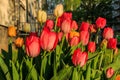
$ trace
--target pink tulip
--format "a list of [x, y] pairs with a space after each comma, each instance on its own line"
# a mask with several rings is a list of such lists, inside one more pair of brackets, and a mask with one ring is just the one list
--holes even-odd
[[89, 32], [87, 31], [81, 31], [80, 34], [80, 41], [82, 44], [83, 45], [87, 45], [89, 41]]
[[54, 47], [55, 49], [58, 42], [58, 38], [57, 33], [51, 31], [47, 28], [44, 28], [42, 32], [40, 37], [41, 47], [43, 50], [49, 51], [54, 49]]
[[91, 25], [87, 22], [82, 22], [80, 27], [80, 31], [88, 31], [89, 25]]
[[58, 35], [58, 40], [61, 41], [63, 36], [63, 32], [59, 32]]
[[70, 46], [77, 46], [79, 43], [79, 37], [74, 37], [71, 39], [70, 40], [69, 42]]
[[91, 52], [95, 52], [96, 48], [96, 46], [95, 42], [89, 42], [87, 48], [88, 46], [88, 51]]
[[103, 38], [108, 39], [113, 38], [114, 33], [112, 28], [108, 27], [106, 28], [104, 28], [103, 34]]
[[40, 44], [38, 36], [37, 38], [37, 33], [30, 33], [30, 34], [26, 39], [25, 48], [26, 46], [26, 51], [27, 55], [31, 57], [35, 57], [39, 55], [40, 53]]
[[114, 74], [114, 69], [113, 71], [112, 67], [111, 67], [107, 69], [106, 72], [106, 76], [107, 78], [111, 78]]
[[53, 28], [54, 24], [55, 23], [51, 20], [47, 20], [45, 24], [45, 27], [47, 27], [51, 30]]
[[111, 38], [108, 40], [107, 47], [110, 49], [116, 49], [117, 45], [117, 39], [115, 38]]
[[64, 20], [61, 26], [61, 29], [65, 34], [70, 32], [71, 26], [70, 28], [71, 24], [71, 20]]
[[78, 28], [77, 22], [73, 20], [71, 24], [71, 29], [73, 30], [77, 30]]
[[106, 19], [101, 17], [98, 17], [96, 21], [97, 28], [101, 28], [101, 29], [105, 27], [106, 23]]
[[80, 65], [82, 67], [85, 65], [88, 59], [88, 54], [85, 52], [81, 52], [81, 49], [79, 48], [76, 50], [75, 50], [72, 56], [72, 63], [76, 66]]

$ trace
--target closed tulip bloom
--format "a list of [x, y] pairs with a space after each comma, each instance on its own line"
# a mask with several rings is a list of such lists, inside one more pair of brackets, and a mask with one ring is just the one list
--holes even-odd
[[115, 79], [116, 80], [120, 80], [120, 74], [118, 74]]
[[92, 33], [96, 33], [97, 31], [96, 26], [93, 24], [92, 23], [89, 27], [90, 32]]
[[55, 8], [54, 11], [54, 15], [57, 17], [63, 16], [62, 15], [64, 11], [63, 10], [63, 5], [62, 4], [58, 4]]
[[9, 28], [8, 26], [8, 36], [13, 37], [17, 36], [16, 35], [16, 28], [14, 26], [10, 26]]
[[82, 52], [80, 48], [79, 48], [75, 50], [72, 56], [72, 63], [76, 66], [80, 65], [82, 67], [85, 65], [88, 59], [88, 54], [86, 52]]
[[115, 38], [111, 38], [108, 40], [107, 47], [110, 49], [116, 49], [117, 45], [117, 39]]
[[63, 36], [63, 32], [58, 32], [58, 37], [59, 43], [61, 41]]
[[91, 25], [87, 22], [82, 22], [80, 27], [80, 31], [88, 31], [89, 25]]
[[95, 42], [89, 42], [88, 45], [88, 51], [91, 52], [95, 52], [96, 48], [96, 46]]
[[112, 28], [108, 27], [106, 28], [104, 28], [103, 34], [103, 38], [108, 39], [113, 38], [114, 33]]
[[50, 30], [53, 29], [54, 23], [52, 20], [47, 20], [44, 27], [48, 27]]
[[73, 30], [77, 30], [78, 28], [77, 22], [73, 20], [71, 24], [71, 29]]
[[47, 28], [44, 28], [42, 32], [40, 37], [41, 47], [43, 50], [50, 51], [54, 49], [54, 47], [55, 49], [58, 42], [58, 37], [57, 33], [51, 31]]
[[89, 41], [89, 32], [87, 31], [81, 31], [80, 34], [80, 41], [82, 44], [83, 45], [87, 45]]
[[26, 39], [25, 48], [26, 46], [26, 51], [27, 55], [31, 57], [35, 57], [39, 55], [40, 53], [40, 45], [39, 36], [38, 38], [37, 33], [30, 33], [30, 34]]
[[26, 32], [30, 32], [31, 28], [29, 23], [25, 23], [23, 27], [23, 30]]
[[45, 11], [41, 10], [38, 11], [38, 16], [37, 17], [39, 22], [43, 23], [46, 22], [47, 17], [47, 13]]
[[103, 39], [100, 45], [101, 48], [107, 48], [107, 43], [109, 42], [105, 39]]
[[24, 42], [23, 38], [18, 37], [15, 41], [15, 45], [18, 47], [23, 47], [21, 46], [25, 43]]
[[62, 19], [65, 20], [72, 20], [72, 13], [70, 12], [64, 12], [62, 16]]
[[106, 19], [101, 17], [98, 17], [96, 21], [97, 28], [101, 28], [101, 29], [105, 27], [106, 23]]
[[71, 20], [64, 20], [61, 26], [61, 29], [65, 34], [70, 32], [71, 26], [70, 28], [71, 24]]
[[114, 69], [113, 71], [112, 67], [111, 67], [107, 69], [106, 72], [106, 76], [107, 78], [111, 78], [114, 74]]

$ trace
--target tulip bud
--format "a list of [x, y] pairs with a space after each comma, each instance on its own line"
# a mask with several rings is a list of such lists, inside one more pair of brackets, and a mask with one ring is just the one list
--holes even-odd
[[80, 41], [82, 44], [83, 45], [87, 45], [89, 41], [89, 32], [87, 31], [81, 31], [80, 34]]
[[107, 78], [111, 78], [113, 76], [114, 72], [115, 71], [111, 68], [113, 67], [111, 67], [107, 69], [106, 72], [106, 76]]
[[105, 49], [106, 47], [107, 49], [107, 45], [108, 41], [105, 39], [104, 38], [100, 45], [100, 47]]
[[23, 31], [28, 32], [30, 32], [31, 28], [29, 23], [25, 23], [23, 27]]
[[47, 18], [47, 13], [45, 11], [39, 10], [38, 13], [38, 17], [37, 17], [39, 22], [43, 23], [46, 22]]
[[115, 79], [116, 80], [120, 80], [120, 75], [117, 75]]
[[63, 5], [62, 4], [58, 4], [55, 8], [54, 10], [54, 14], [57, 18], [58, 17], [62, 16], [63, 12]]
[[81, 26], [80, 27], [80, 31], [88, 31], [89, 25], [89, 23], [87, 22], [82, 22]]
[[101, 17], [98, 17], [96, 21], [97, 28], [101, 28], [101, 29], [105, 27], [106, 23], [106, 19]]
[[39, 55], [40, 53], [40, 41], [38, 35], [37, 37], [37, 33], [30, 33], [30, 34], [26, 39], [25, 48], [26, 46], [26, 51], [27, 55], [31, 57], [35, 57]]
[[9, 28], [8, 26], [8, 36], [13, 37], [17, 36], [16, 35], [16, 28], [14, 26], [10, 26]]
[[116, 49], [117, 45], [117, 39], [115, 38], [111, 38], [108, 40], [107, 47], [110, 49]]
[[18, 47], [22, 47], [23, 43], [24, 43], [23, 38], [18, 37], [15, 41], [15, 45]]
[[88, 45], [88, 51], [91, 52], [95, 52], [96, 48], [96, 46], [95, 42], [89, 42]]

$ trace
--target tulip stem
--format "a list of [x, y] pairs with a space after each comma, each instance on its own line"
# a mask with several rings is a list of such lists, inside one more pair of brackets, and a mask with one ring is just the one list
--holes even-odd
[[114, 50], [112, 48], [112, 52], [110, 58], [111, 56], [111, 64], [113, 61], [113, 56]]
[[64, 33], [61, 44], [61, 49], [62, 49], [64, 42], [65, 38], [65, 34]]
[[54, 75], [56, 78], [56, 51], [54, 54]]
[[103, 58], [103, 53], [101, 53], [100, 61], [99, 70], [100, 70], [102, 64]]
[[58, 17], [56, 17], [55, 26], [55, 31], [57, 31], [57, 25]]

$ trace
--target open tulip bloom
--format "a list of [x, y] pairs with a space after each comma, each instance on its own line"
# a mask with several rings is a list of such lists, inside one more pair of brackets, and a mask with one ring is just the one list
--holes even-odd
[[[70, 12], [63, 12], [63, 6], [64, 5], [60, 4], [55, 8], [54, 13], [56, 19], [55, 21], [48, 19], [46, 19], [47, 15], [45, 11], [39, 10], [38, 15], [38, 19], [39, 23], [43, 23], [40, 25], [41, 29], [39, 36], [38, 37], [38, 32], [30, 32], [30, 34], [29, 35], [24, 37], [24, 39], [19, 38], [14, 41], [16, 43], [10, 43], [8, 47], [9, 47], [8, 52], [4, 51], [2, 51], [0, 58], [0, 79], [3, 80], [109, 80], [107, 79], [112, 80], [119, 79], [120, 71], [120, 57], [119, 50], [117, 46], [117, 40], [114, 36], [114, 32], [111, 26], [106, 26], [106, 19], [102, 17], [98, 17], [95, 22], [95, 24], [92, 24], [88, 22], [82, 21], [79, 26], [76, 21], [72, 19], [72, 13]], [[8, 27], [8, 34], [11, 38], [16, 36], [16, 32], [14, 27], [10, 27], [9, 29]], [[14, 51], [13, 46], [14, 45], [18, 46]]]

